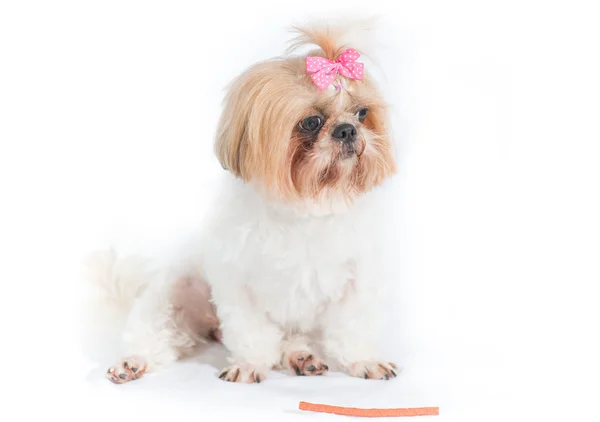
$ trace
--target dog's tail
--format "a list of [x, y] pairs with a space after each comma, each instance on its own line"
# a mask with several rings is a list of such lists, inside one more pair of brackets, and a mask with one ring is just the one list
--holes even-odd
[[123, 312], [129, 312], [134, 300], [141, 295], [151, 279], [152, 272], [147, 260], [139, 256], [126, 256], [120, 257], [114, 249], [94, 252], [87, 257], [84, 263], [88, 279], [95, 291], [96, 297], [104, 302], [106, 306]]
[[84, 275], [86, 283], [83, 287], [85, 298], [81, 311], [81, 333], [84, 347], [92, 359], [105, 359], [111, 348], [119, 344], [119, 340], [134, 302], [146, 289], [155, 276], [155, 271], [151, 268], [150, 261], [140, 256], [120, 256], [114, 249], [90, 253], [83, 262]]

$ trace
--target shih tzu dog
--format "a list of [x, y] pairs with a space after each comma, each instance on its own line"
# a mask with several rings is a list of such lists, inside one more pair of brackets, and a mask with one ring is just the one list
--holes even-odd
[[[229, 382], [256, 383], [264, 381], [271, 369], [288, 369], [299, 375], [324, 375], [333, 361], [350, 376], [372, 379], [389, 379], [396, 376], [396, 366], [380, 356], [377, 347], [382, 329], [381, 310], [383, 287], [376, 233], [381, 224], [378, 213], [382, 205], [374, 191], [396, 172], [384, 101], [353, 46], [343, 43], [344, 31], [311, 27], [299, 29], [289, 54], [251, 66], [229, 86], [216, 136], [215, 153], [226, 172], [225, 186], [205, 225], [196, 262], [192, 265], [167, 271], [160, 277], [146, 277], [132, 268], [119, 275], [126, 265], [111, 255], [100, 257], [109, 270], [95, 277], [107, 292], [118, 297], [129, 311], [122, 338], [122, 360], [108, 369], [107, 377], [116, 384], [132, 380], [194, 353], [199, 345], [211, 339], [222, 342], [231, 354], [229, 366], [218, 372], [219, 378]], [[290, 54], [306, 44], [318, 47], [304, 56]]]

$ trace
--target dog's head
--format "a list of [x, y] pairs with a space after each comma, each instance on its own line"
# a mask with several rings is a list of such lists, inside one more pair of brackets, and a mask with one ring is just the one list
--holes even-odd
[[[355, 74], [358, 78], [346, 77], [336, 72], [332, 83], [328, 84], [327, 69], [316, 76], [316, 83], [311, 76], [319, 66], [305, 56], [288, 56], [255, 64], [236, 79], [230, 87], [224, 102], [224, 110], [220, 120], [215, 144], [216, 154], [223, 166], [237, 176], [258, 186], [270, 199], [282, 201], [318, 201], [334, 197], [350, 201], [380, 184], [395, 172], [395, 163], [387, 122], [386, 105], [379, 91], [366, 71], [358, 70]], [[325, 29], [298, 29], [300, 35], [295, 39], [294, 48], [306, 44], [317, 45], [319, 49], [308, 54], [309, 57], [321, 57], [336, 63], [355, 59], [357, 55], [339, 42], [339, 34]]]

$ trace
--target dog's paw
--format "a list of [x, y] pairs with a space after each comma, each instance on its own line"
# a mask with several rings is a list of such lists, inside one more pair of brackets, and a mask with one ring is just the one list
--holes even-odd
[[254, 366], [249, 364], [234, 364], [221, 371], [219, 378], [225, 381], [243, 383], [260, 383], [266, 379], [266, 371], [260, 370]]
[[120, 384], [137, 379], [143, 376], [147, 368], [147, 364], [144, 359], [137, 357], [129, 357], [124, 359], [118, 364], [109, 368], [106, 375], [109, 380], [116, 384]]
[[394, 363], [368, 360], [363, 361], [359, 361], [352, 364], [348, 367], [348, 373], [352, 376], [367, 379], [383, 379], [388, 380], [397, 376], [395, 371], [397, 367]]
[[325, 375], [329, 369], [323, 360], [306, 351], [294, 352], [289, 355], [289, 365], [295, 372], [299, 376]]

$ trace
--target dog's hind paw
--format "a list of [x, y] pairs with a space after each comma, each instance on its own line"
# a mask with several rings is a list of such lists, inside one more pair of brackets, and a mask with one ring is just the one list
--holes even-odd
[[106, 375], [109, 380], [116, 384], [120, 384], [137, 379], [143, 376], [147, 368], [147, 364], [144, 359], [134, 356], [125, 358], [118, 364], [113, 366], [108, 369]]

